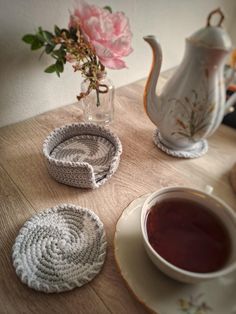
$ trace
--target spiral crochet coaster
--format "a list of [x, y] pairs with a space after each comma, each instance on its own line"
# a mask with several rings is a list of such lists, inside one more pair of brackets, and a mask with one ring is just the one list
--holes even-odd
[[102, 223], [95, 213], [90, 210], [73, 205], [64, 204], [46, 210], [33, 216], [24, 224], [19, 233], [14, 244], [12, 256], [15, 269], [22, 282], [26, 284], [31, 288], [48, 293], [66, 291], [83, 285], [92, 280], [100, 271], [104, 262], [106, 253], [106, 240], [104, 228]]

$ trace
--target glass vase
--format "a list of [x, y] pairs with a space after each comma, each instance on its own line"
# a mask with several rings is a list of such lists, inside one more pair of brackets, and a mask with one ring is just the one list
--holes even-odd
[[[104, 72], [99, 79], [99, 90], [92, 89], [90, 93], [82, 99], [83, 118], [84, 122], [89, 122], [102, 125], [107, 125], [113, 121], [114, 117], [114, 93], [115, 89], [113, 84], [111, 80], [107, 76], [106, 72]], [[81, 90], [84, 94], [88, 89], [89, 81], [84, 80], [81, 85]]]

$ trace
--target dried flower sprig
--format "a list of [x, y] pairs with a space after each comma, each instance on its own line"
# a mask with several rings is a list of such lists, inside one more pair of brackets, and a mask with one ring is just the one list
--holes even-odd
[[60, 29], [57, 25], [54, 28], [54, 34], [50, 32], [46, 31], [39, 27], [36, 34], [28, 34], [23, 37], [23, 41], [31, 45], [31, 50], [35, 50], [43, 48], [43, 52], [52, 56], [57, 61], [45, 69], [45, 73], [56, 73], [60, 78], [60, 73], [64, 72], [64, 63], [69, 62], [73, 64], [74, 71], [80, 71], [85, 80], [89, 80], [88, 88], [86, 92], [81, 92], [79, 96], [76, 97], [80, 100], [85, 97], [94, 89], [97, 93], [97, 105], [99, 105], [99, 93], [105, 93], [108, 91], [108, 87], [103, 84], [99, 84], [99, 80], [105, 70], [105, 68], [96, 55], [96, 52], [93, 46], [88, 42], [85, 39], [80, 28]]

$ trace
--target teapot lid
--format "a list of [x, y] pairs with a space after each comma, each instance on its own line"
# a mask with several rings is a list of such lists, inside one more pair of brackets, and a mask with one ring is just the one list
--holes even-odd
[[[219, 49], [229, 51], [232, 49], [232, 43], [230, 38], [228, 34], [221, 26], [222, 23], [224, 19], [224, 15], [221, 10], [222, 9], [218, 8], [210, 13], [207, 19], [207, 26], [199, 30], [189, 37], [188, 40], [193, 43], [202, 46], [209, 48]], [[214, 14], [218, 14], [220, 15], [220, 19], [218, 23], [219, 24], [215, 26], [211, 25], [211, 19]]]

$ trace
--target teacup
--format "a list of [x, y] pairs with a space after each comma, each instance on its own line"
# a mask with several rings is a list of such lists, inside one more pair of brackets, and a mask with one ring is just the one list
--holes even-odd
[[[182, 187], [169, 187], [157, 191], [151, 194], [145, 201], [142, 207], [141, 216], [141, 226], [143, 241], [147, 254], [155, 265], [164, 273], [170, 277], [184, 283], [197, 283], [206, 280], [215, 278], [226, 275], [235, 270], [236, 270], [236, 214], [227, 204], [218, 198], [207, 193], [199, 190]], [[150, 213], [151, 209], [157, 202], [161, 202], [164, 200], [169, 200], [172, 199], [179, 199], [193, 202], [204, 208], [219, 219], [225, 228], [229, 237], [231, 243], [229, 257], [226, 262], [221, 268], [211, 272], [196, 272], [187, 270], [176, 266], [165, 259], [153, 248], [148, 239], [147, 226], [147, 218]]]

